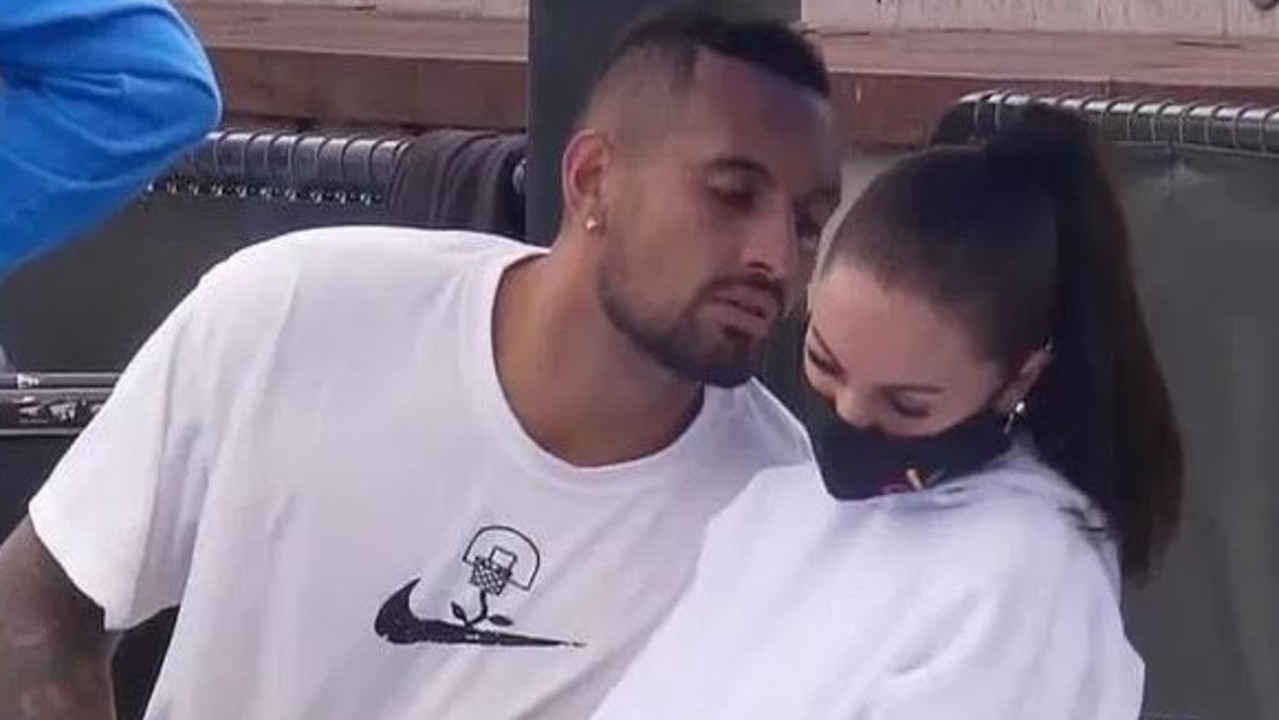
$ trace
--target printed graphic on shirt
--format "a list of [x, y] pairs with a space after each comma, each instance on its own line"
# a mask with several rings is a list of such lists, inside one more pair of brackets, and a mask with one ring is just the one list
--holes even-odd
[[513, 528], [502, 526], [487, 526], [476, 532], [460, 559], [471, 569], [469, 584], [476, 592], [477, 599], [470, 603], [453, 601], [450, 609], [454, 620], [424, 619], [415, 616], [409, 601], [420, 579], [415, 578], [391, 596], [382, 606], [375, 621], [375, 632], [391, 644], [402, 645], [423, 643], [451, 645], [475, 645], [521, 647], [583, 647], [581, 643], [529, 636], [501, 630], [516, 625], [510, 617], [495, 612], [490, 602], [512, 588], [526, 592], [533, 588], [541, 566], [540, 551], [527, 535]]

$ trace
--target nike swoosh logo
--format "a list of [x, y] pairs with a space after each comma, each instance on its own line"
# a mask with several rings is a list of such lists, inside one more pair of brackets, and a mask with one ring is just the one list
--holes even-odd
[[396, 645], [427, 644], [520, 647], [556, 647], [579, 648], [584, 644], [572, 642], [478, 629], [457, 623], [419, 618], [413, 612], [410, 605], [410, 597], [421, 579], [414, 579], [390, 597], [379, 610], [374, 625], [375, 633], [390, 643]]

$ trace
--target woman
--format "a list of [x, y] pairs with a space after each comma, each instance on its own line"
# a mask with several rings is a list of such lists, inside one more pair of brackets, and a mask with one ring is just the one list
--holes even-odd
[[1082, 121], [1061, 111], [1031, 105], [1012, 129], [985, 145], [932, 149], [905, 160], [877, 179], [843, 218], [815, 278], [804, 371], [822, 414], [812, 431], [817, 463], [765, 472], [711, 525], [694, 585], [595, 717], [599, 720], [854, 720], [1090, 720], [1138, 717], [1144, 667], [1125, 637], [1119, 607], [1120, 575], [1141, 576], [1168, 541], [1177, 519], [1181, 473], [1178, 433], [1136, 298], [1121, 211]]

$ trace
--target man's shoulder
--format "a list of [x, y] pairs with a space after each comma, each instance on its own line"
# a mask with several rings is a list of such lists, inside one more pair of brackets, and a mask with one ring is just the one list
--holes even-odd
[[[384, 302], [402, 292], [428, 293], [475, 266], [534, 253], [541, 249], [499, 236], [466, 231], [447, 231], [384, 226], [338, 226], [297, 231], [249, 246], [225, 260], [205, 277], [205, 282], [233, 294], [263, 292], [305, 294], [309, 302], [325, 298], [348, 301], [368, 295]], [[315, 287], [319, 292], [304, 292]]]
[[735, 441], [760, 453], [768, 466], [794, 464], [804, 462], [812, 458], [811, 444], [803, 424], [774, 394], [759, 381], [754, 379], [731, 391], [731, 431]]
[[283, 335], [287, 326], [294, 338], [306, 341], [321, 336], [353, 342], [370, 340], [405, 327], [420, 324], [424, 308], [450, 303], [476, 271], [541, 249], [493, 236], [475, 233], [383, 227], [334, 227], [296, 232], [250, 246], [229, 257], [205, 274], [185, 304], [187, 318], [203, 327], [250, 342]]
[[245, 264], [295, 266], [302, 272], [365, 275], [375, 272], [390, 272], [407, 267], [412, 270], [453, 269], [492, 258], [533, 253], [537, 248], [500, 236], [463, 230], [434, 230], [388, 226], [335, 226], [297, 231], [259, 243], [237, 254], [233, 259]]

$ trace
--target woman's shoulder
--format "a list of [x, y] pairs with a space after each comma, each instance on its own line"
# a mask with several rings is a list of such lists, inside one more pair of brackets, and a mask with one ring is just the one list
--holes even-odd
[[1020, 445], [979, 472], [922, 492], [891, 495], [863, 501], [839, 501], [826, 493], [817, 466], [812, 462], [768, 469], [759, 474], [720, 519], [752, 533], [779, 536], [764, 530], [770, 527], [787, 530], [786, 537], [807, 538], [807, 544], [847, 548], [850, 562], [857, 562], [858, 548], [894, 548], [893, 553], [904, 565], [929, 568], [952, 567], [970, 581], [988, 583], [1081, 572], [1104, 578], [1116, 593], [1119, 580], [1116, 551], [1103, 515], [1080, 491], [1037, 458], [1032, 448]]
[[1104, 516], [1089, 499], [1055, 471], [1041, 462], [1029, 447], [1020, 446], [981, 471], [925, 492], [889, 498], [896, 521], [909, 533], [935, 551], [959, 559], [966, 574], [989, 582], [997, 579], [1037, 577], [1047, 582], [1064, 574], [1086, 574], [1105, 579], [1113, 592], [1118, 593], [1119, 575], [1115, 543]]

